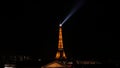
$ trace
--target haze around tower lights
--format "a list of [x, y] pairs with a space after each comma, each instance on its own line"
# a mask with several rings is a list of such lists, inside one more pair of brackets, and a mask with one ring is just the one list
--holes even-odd
[[62, 24], [59, 24], [60, 27], [62, 27]]

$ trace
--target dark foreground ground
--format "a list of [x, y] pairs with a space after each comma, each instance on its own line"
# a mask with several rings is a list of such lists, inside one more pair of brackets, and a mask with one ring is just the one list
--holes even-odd
[[[100, 65], [95, 66], [97, 65], [93, 66], [94, 65], [90, 66], [89, 65], [87, 66], [76, 66], [71, 68], [120, 68], [119, 66], [116, 66], [112, 65], [114, 66], [108, 65], [110, 66], [105, 65], [99, 66]], [[15, 67], [18, 68], [42, 68], [40, 67]]]
[[[73, 64], [71, 68], [120, 68], [120, 64], [118, 63], [113, 63], [115, 64], [109, 63], [110, 64], [105, 63], [107, 64], [85, 64], [87, 65], [83, 64]], [[16, 63], [12, 64], [15, 65], [15, 68], [40, 68], [45, 65], [51, 62], [28, 62], [30, 63], [26, 62], [22, 62], [20, 63]], [[0, 68], [5, 68], [4, 65], [6, 64], [2, 63], [4, 64], [0, 64]], [[9, 66], [9, 63], [8, 64]]]
[[[101, 65], [78, 65], [71, 67], [74, 68], [120, 68], [120, 65], [116, 64], [117, 65], [109, 64], [105, 65], [101, 64], [103, 65], [99, 64]], [[41, 66], [16, 66], [16, 68], [41, 68]], [[0, 68], [4, 68], [5, 67], [0, 67]]]

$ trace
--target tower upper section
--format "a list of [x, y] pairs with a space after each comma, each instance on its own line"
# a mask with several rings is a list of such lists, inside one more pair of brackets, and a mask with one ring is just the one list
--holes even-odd
[[63, 44], [62, 31], [62, 26], [60, 24], [59, 31], [59, 38], [58, 45], [58, 49], [63, 49]]

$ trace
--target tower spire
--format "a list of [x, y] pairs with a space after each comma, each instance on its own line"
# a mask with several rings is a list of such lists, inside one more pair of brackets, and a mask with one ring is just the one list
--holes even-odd
[[56, 54], [56, 59], [61, 60], [62, 59], [66, 59], [67, 58], [63, 48], [63, 44], [62, 31], [62, 24], [60, 24], [59, 27], [59, 35], [58, 46], [58, 50]]

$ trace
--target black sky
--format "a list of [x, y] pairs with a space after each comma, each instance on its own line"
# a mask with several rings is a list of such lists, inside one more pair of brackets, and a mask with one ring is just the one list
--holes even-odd
[[[1, 37], [2, 41], [1, 40], [2, 43], [0, 47], [1, 49], [1, 54], [6, 55], [39, 55], [42, 57], [50, 57], [54, 57], [57, 50], [58, 34], [58, 25], [66, 16], [71, 10], [72, 8], [78, 0], [38, 0], [40, 1], [34, 0], [28, 0], [30, 1], [19, 2], [13, 3], [15, 2], [4, 2], [3, 8], [2, 19], [4, 21], [1, 29], [2, 33]], [[97, 57], [118, 57], [118, 46], [119, 38], [115, 38], [119, 35], [116, 36], [117, 33], [112, 33], [112, 31], [110, 28], [110, 24], [107, 24], [105, 20], [104, 11], [104, 2], [102, 1], [88, 1], [86, 0], [84, 5], [63, 25], [63, 39], [65, 50], [68, 56], [87, 56], [92, 57], [90, 56]]]

